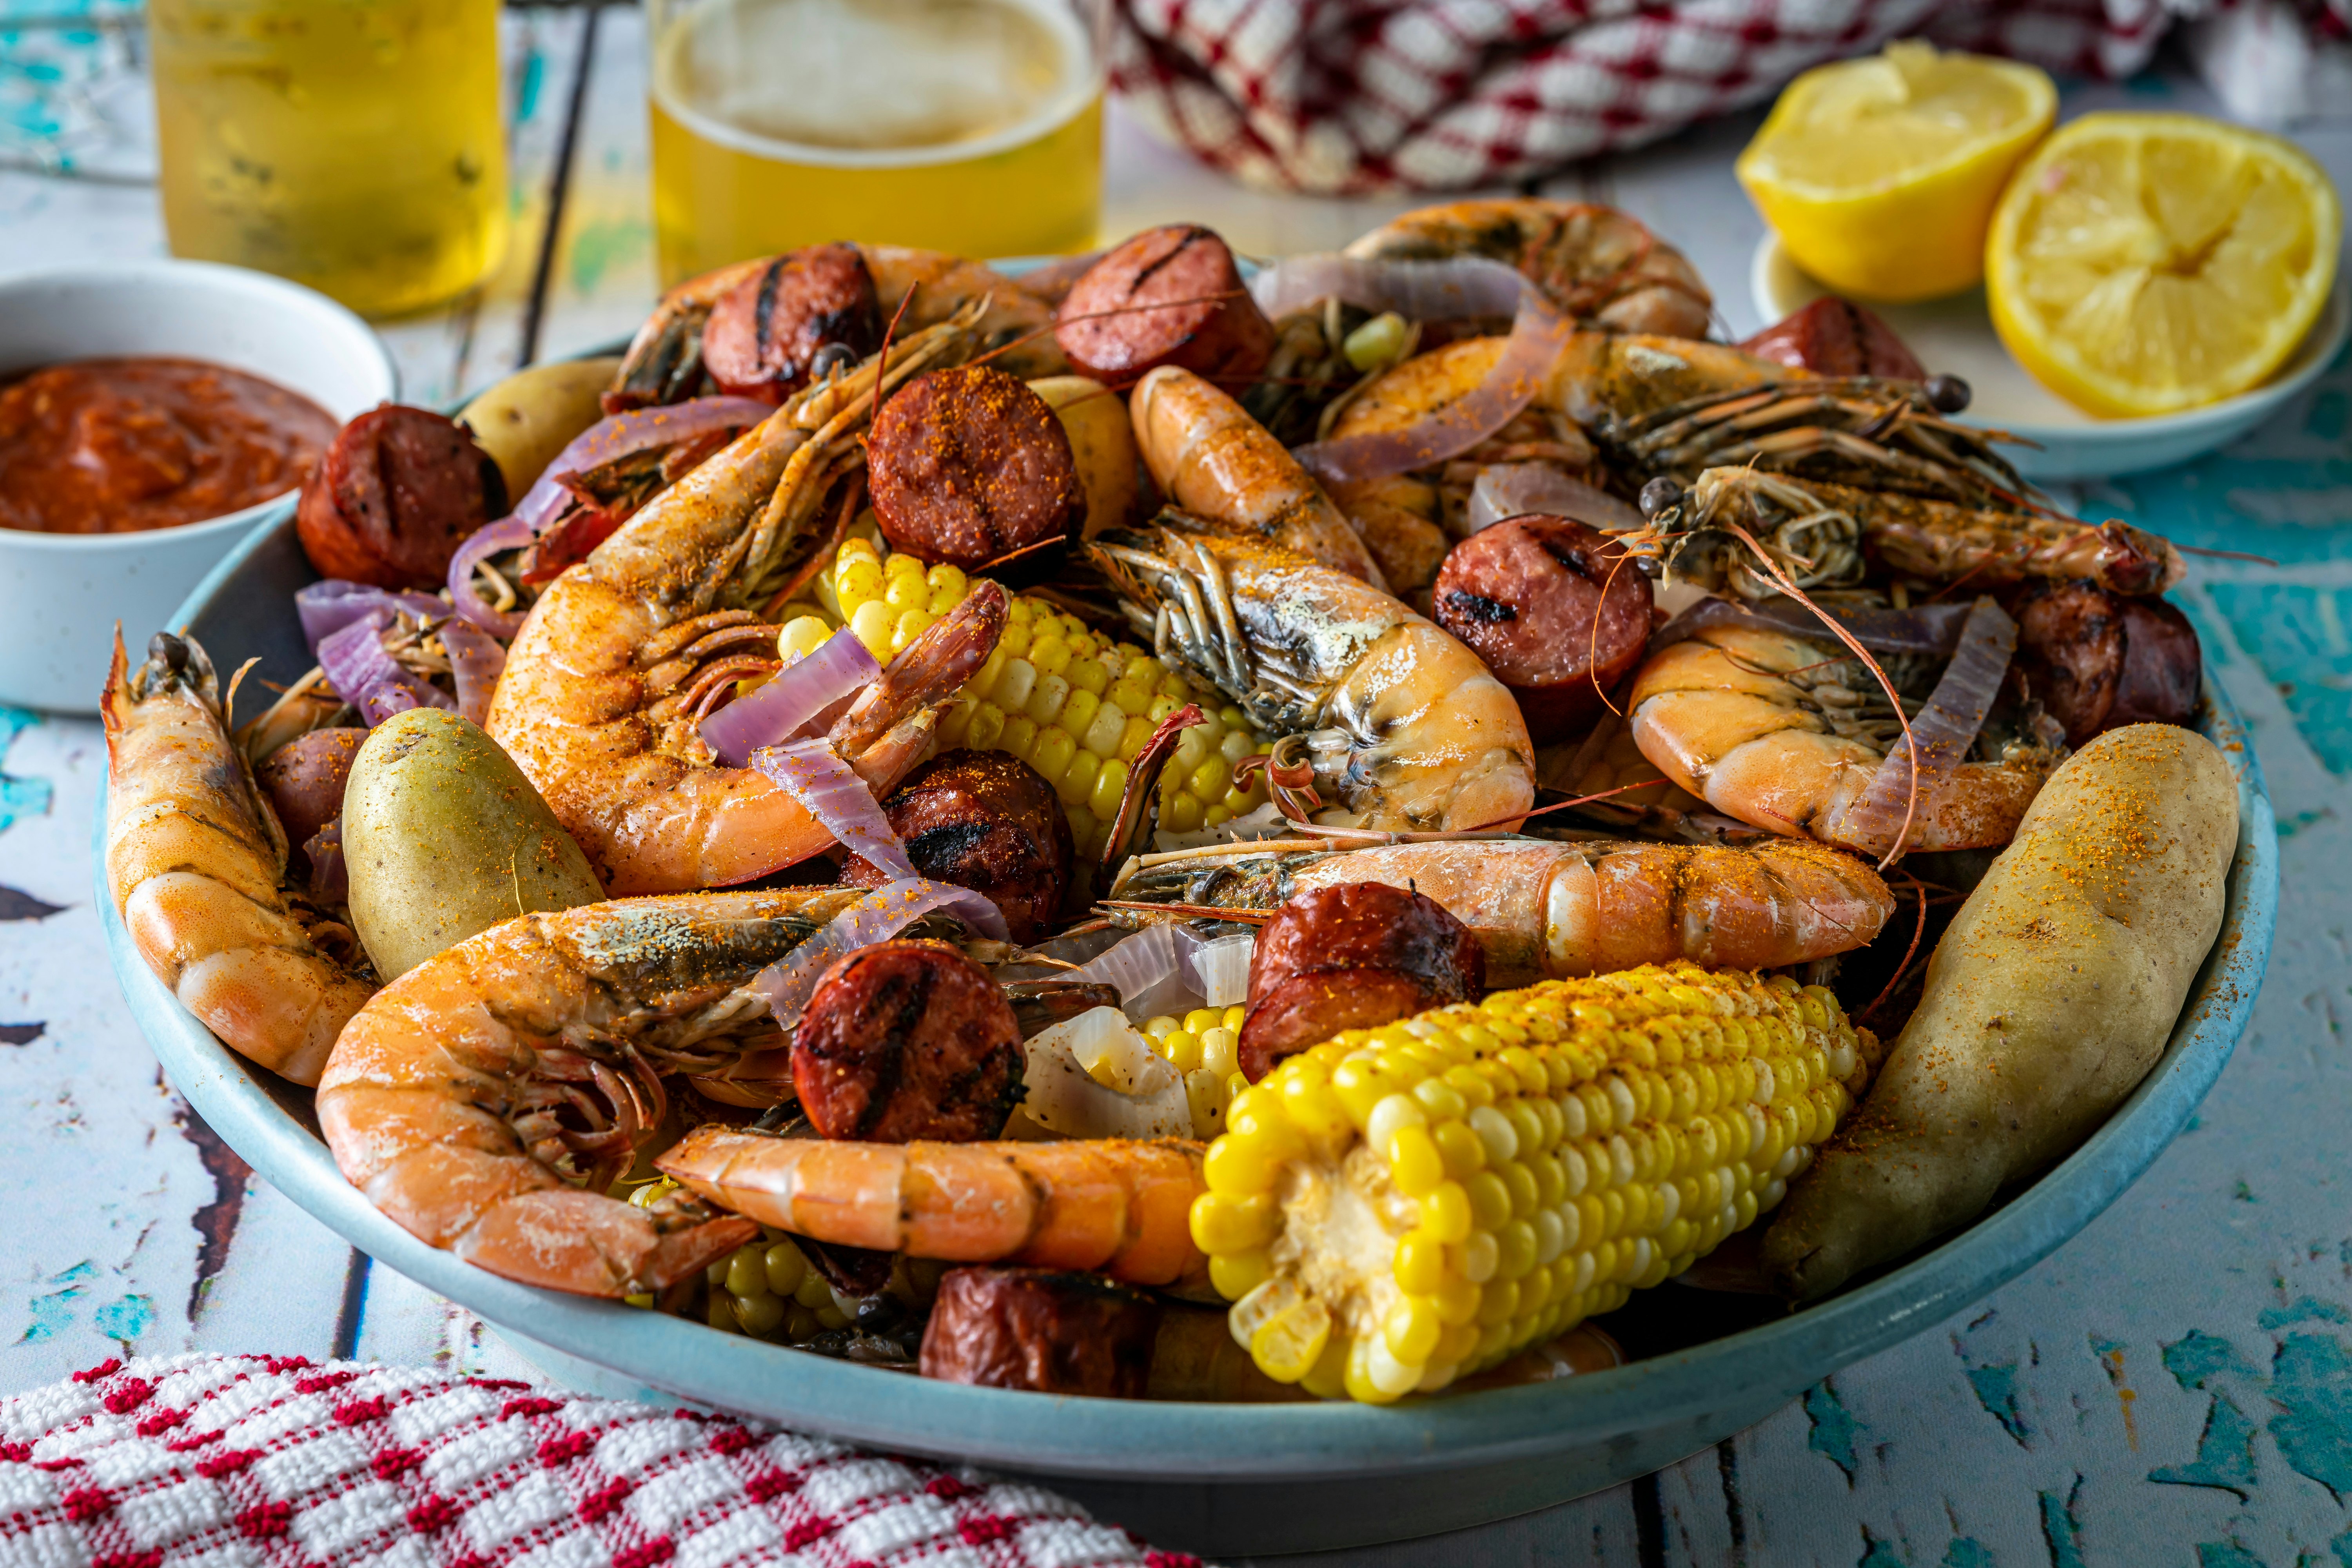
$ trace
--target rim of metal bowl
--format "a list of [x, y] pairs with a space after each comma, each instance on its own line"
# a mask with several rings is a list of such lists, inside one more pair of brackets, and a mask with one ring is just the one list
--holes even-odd
[[[2238, 780], [2241, 824], [2222, 927], [2158, 1064], [2112, 1117], [2074, 1154], [1968, 1230], [1862, 1286], [1776, 1321], [1613, 1370], [1535, 1385], [1439, 1397], [1382, 1408], [1343, 1404], [1213, 1405], [1062, 1398], [940, 1383], [771, 1346], [674, 1317], [517, 1285], [474, 1268], [399, 1229], [341, 1177], [320, 1139], [289, 1109], [289, 1088], [232, 1053], [164, 988], [133, 948], [105, 884], [103, 808], [95, 833], [98, 891], [111, 962], [134, 1012], [172, 1081], [228, 1144], [305, 1210], [374, 1258], [509, 1331], [660, 1388], [718, 1406], [908, 1451], [1072, 1476], [1248, 1482], [1464, 1467], [1563, 1451], [1728, 1407], [1727, 1387], [1779, 1404], [1832, 1372], [1927, 1329], [2034, 1265], [2105, 1209], [2178, 1133], [2226, 1063], [2251, 1015], [2272, 948], [2277, 897], [2277, 851], [2271, 802], [2242, 718], [2208, 673], [2201, 730], [2221, 748]], [[290, 518], [257, 528], [196, 588], [173, 624], [187, 626]]]

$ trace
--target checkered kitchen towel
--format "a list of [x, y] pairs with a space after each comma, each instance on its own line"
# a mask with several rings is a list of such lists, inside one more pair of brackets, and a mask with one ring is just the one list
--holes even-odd
[[265, 1357], [193, 1354], [106, 1363], [0, 1403], [0, 1563], [10, 1568], [230, 1568], [330, 1564], [337, 1568], [717, 1568], [734, 1563], [863, 1568], [1202, 1568], [1190, 1555], [1153, 1551], [1046, 1490], [868, 1453], [755, 1424], [415, 1369]]
[[[1155, 132], [1253, 184], [1333, 195], [1475, 188], [1531, 178], [1592, 153], [1652, 141], [1698, 119], [1766, 99], [1801, 69], [1914, 35], [1951, 48], [2011, 55], [2063, 73], [2120, 78], [2142, 68], [2172, 22], [2216, 10], [2229, 0], [1118, 0], [1112, 78], [1131, 109]], [[2305, 0], [2317, 20], [2340, 19], [2344, 0]]]

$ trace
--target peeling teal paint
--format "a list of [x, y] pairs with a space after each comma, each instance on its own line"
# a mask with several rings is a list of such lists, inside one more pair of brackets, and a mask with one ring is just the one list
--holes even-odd
[[1980, 1542], [1971, 1538], [1956, 1538], [1948, 1544], [1938, 1568], [1997, 1568], [1997, 1562], [1992, 1552]]
[[1856, 1568], [1910, 1568], [1907, 1560], [1901, 1555], [1891, 1542], [1872, 1536], [1865, 1530], [1864, 1536], [1867, 1546], [1865, 1552], [1857, 1562]]
[[1966, 1376], [1981, 1406], [1997, 1419], [2010, 1436], [2022, 1446], [2026, 1439], [2026, 1430], [2017, 1406], [2017, 1369], [2015, 1363], [2000, 1363], [1985, 1367], [1966, 1369]]
[[93, 1325], [106, 1337], [128, 1345], [145, 1335], [153, 1327], [155, 1316], [152, 1299], [143, 1295], [127, 1294], [117, 1300], [99, 1309], [93, 1315]]
[[2259, 1326], [2266, 1331], [2275, 1331], [2298, 1322], [2311, 1321], [2352, 1323], [2352, 1312], [2335, 1303], [2322, 1301], [2305, 1296], [2284, 1307], [2265, 1310], [2258, 1316]]
[[72, 1304], [87, 1295], [87, 1284], [97, 1278], [98, 1271], [94, 1265], [85, 1260], [50, 1278], [47, 1283], [64, 1288], [32, 1299], [27, 1304], [28, 1325], [20, 1337], [19, 1343], [36, 1343], [49, 1340], [70, 1326], [74, 1317]]
[[1858, 1466], [1854, 1444], [1860, 1427], [1826, 1381], [1805, 1392], [1802, 1404], [1811, 1425], [1807, 1441], [1809, 1450], [1828, 1456], [1844, 1473], [1851, 1486]]
[[[51, 805], [52, 789], [47, 780], [14, 777], [0, 772], [0, 831], [5, 831], [20, 817], [47, 815]], [[9, 748], [17, 733], [42, 721], [35, 712], [0, 706], [0, 761], [4, 761]]]
[[2223, 1373], [2233, 1373], [2259, 1382], [2261, 1374], [2242, 1358], [2234, 1345], [2229, 1341], [2197, 1329], [2181, 1340], [2164, 1345], [2161, 1352], [2162, 1363], [2184, 1390], [2204, 1390], [2208, 1380]]
[[2329, 1549], [2336, 1560], [2339, 1568], [2352, 1568], [2352, 1529], [2328, 1542]]
[[2079, 1542], [2079, 1526], [2074, 1511], [2084, 1482], [2079, 1472], [2063, 1500], [2053, 1492], [2038, 1493], [2042, 1532], [2050, 1552], [2051, 1568], [2087, 1568]]
[[2219, 1488], [2235, 1492], [2243, 1500], [2249, 1500], [2257, 1478], [2252, 1443], [2257, 1427], [2226, 1394], [2215, 1396], [2193, 1458], [2188, 1465], [2158, 1468], [2148, 1472], [2147, 1479], [2158, 1483]]
[[2273, 1438], [2292, 1468], [2328, 1488], [2340, 1500], [2352, 1490], [2352, 1361], [2338, 1338], [2298, 1332], [2285, 1337], [2273, 1360], [2269, 1396], [2279, 1408], [2267, 1426]]

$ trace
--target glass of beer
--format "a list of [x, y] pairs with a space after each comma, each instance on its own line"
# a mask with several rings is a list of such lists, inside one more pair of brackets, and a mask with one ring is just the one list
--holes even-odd
[[475, 285], [502, 258], [509, 226], [505, 136], [499, 105], [499, 0], [149, 0], [163, 213], [173, 254], [263, 269], [309, 285], [367, 315], [394, 315], [442, 302]]
[[665, 286], [737, 260], [817, 243], [846, 239], [929, 247], [981, 258], [1074, 251], [1094, 245], [1100, 207], [1105, 0], [647, 0], [654, 199], [659, 267]]

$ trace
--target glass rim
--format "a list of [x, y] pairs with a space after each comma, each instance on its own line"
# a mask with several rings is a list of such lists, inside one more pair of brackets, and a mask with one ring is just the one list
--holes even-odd
[[1108, 68], [1098, 29], [1071, 10], [1100, 12], [1099, 0], [1076, 0], [1069, 6], [1034, 0], [1010, 0], [1018, 8], [1056, 18], [1047, 24], [1082, 52], [1084, 67], [1038, 110], [999, 131], [981, 138], [924, 146], [880, 148], [847, 148], [798, 142], [742, 129], [690, 106], [664, 87], [667, 73], [661, 56], [672, 33], [694, 24], [679, 14], [648, 29], [647, 102], [694, 135], [733, 151], [765, 159], [824, 167], [887, 170], [973, 162], [1036, 142], [1056, 132], [1099, 102], [1107, 86]]

